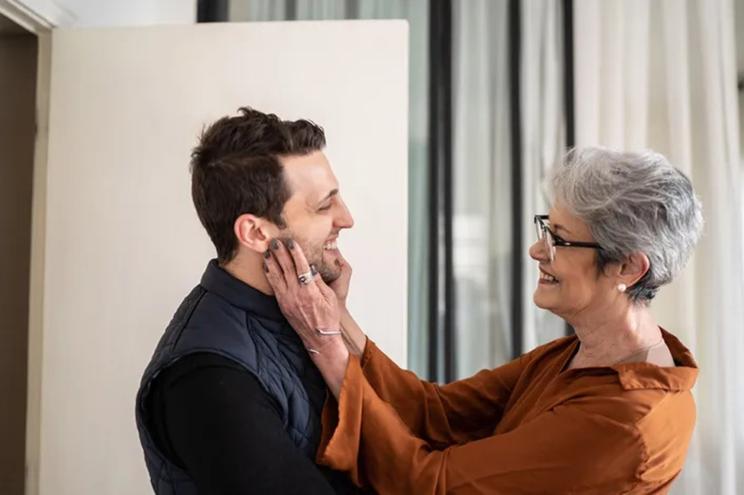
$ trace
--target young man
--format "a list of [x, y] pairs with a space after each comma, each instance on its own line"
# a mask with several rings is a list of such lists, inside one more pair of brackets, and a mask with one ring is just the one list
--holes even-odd
[[153, 488], [157, 494], [236, 493], [312, 494], [353, 493], [354, 487], [343, 474], [315, 465], [314, 458], [320, 435], [320, 414], [326, 394], [325, 384], [302, 344], [281, 313], [263, 271], [263, 255], [277, 238], [297, 241], [323, 279], [330, 284], [340, 276], [339, 252], [335, 246], [341, 230], [352, 227], [353, 219], [339, 193], [338, 183], [324, 154], [325, 138], [322, 128], [306, 120], [288, 121], [248, 108], [241, 108], [238, 116], [221, 118], [206, 130], [192, 155], [192, 195], [198, 216], [217, 249], [217, 258], [209, 263], [199, 285], [184, 299], [161, 339], [143, 377], [137, 400], [137, 423]]

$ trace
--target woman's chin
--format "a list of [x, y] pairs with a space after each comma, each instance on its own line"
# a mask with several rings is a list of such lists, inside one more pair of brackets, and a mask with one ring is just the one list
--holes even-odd
[[538, 286], [533, 294], [533, 301], [536, 306], [541, 309], [547, 310], [551, 310], [551, 308], [555, 307], [555, 303], [556, 303], [554, 294], [547, 294], [545, 290], [539, 286]]
[[543, 302], [538, 297], [534, 296], [533, 297], [533, 301], [536, 306], [541, 309], [547, 309], [549, 308], [545, 307]]

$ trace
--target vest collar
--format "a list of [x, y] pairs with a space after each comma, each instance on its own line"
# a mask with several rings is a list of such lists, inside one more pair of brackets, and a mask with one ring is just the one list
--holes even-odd
[[286, 321], [279, 307], [275, 297], [263, 293], [234, 277], [219, 266], [216, 259], [212, 259], [208, 264], [201, 280], [202, 287], [226, 300], [232, 305], [261, 317], [281, 322]]

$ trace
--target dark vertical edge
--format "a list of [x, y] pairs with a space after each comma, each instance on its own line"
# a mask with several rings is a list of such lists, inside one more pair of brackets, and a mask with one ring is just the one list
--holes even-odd
[[520, 0], [509, 0], [508, 8], [509, 26], [509, 64], [511, 151], [512, 212], [513, 258], [511, 279], [512, 285], [512, 320], [511, 331], [512, 347], [511, 351], [513, 358], [523, 353], [523, 264], [522, 260], [523, 242], [523, 216], [522, 153], [521, 98], [521, 17]]
[[443, 5], [442, 20], [442, 82], [443, 86], [442, 105], [443, 144], [444, 152], [442, 159], [443, 165], [443, 182], [442, 186], [444, 222], [444, 291], [445, 295], [444, 336], [444, 381], [449, 382], [454, 380], [456, 372], [456, 302], [455, 295], [456, 285], [454, 271], [454, 246], [453, 241], [454, 219], [454, 193], [455, 189], [453, 167], [453, 116], [452, 105], [453, 101], [452, 38], [452, 0], [444, 1], [440, 0]]
[[297, 0], [286, 0], [286, 10], [285, 14], [286, 20], [297, 20]]
[[438, 62], [436, 55], [439, 47], [437, 42], [438, 30], [438, 13], [435, 2], [431, 0], [429, 16], [429, 59], [430, 63], [429, 80], [429, 169], [428, 180], [429, 244], [430, 254], [428, 262], [429, 279], [428, 296], [429, 330], [427, 363], [428, 369], [428, 380], [437, 381], [440, 367], [438, 362], [440, 337], [439, 330], [439, 260], [439, 195], [438, 155], [439, 139], [437, 125], [438, 110], [437, 99], [437, 88]]
[[228, 21], [229, 0], [197, 0], [197, 23], [218, 22], [224, 22]]
[[[573, 0], [563, 0], [562, 4], [563, 10], [563, 51], [564, 65], [563, 69], [564, 77], [564, 108], [566, 123], [566, 149], [572, 149], [575, 145], [575, 95], [574, 72], [574, 41], [573, 10]], [[565, 330], [565, 335], [572, 335], [574, 331], [570, 324], [566, 323]]]
[[564, 24], [563, 33], [564, 77], [564, 108], [566, 119], [566, 142], [567, 150], [575, 146], [575, 102], [574, 76], [573, 9], [573, 0], [563, 0], [563, 20]]
[[360, 14], [359, 0], [346, 0], [345, 5], [345, 19], [358, 19]]
[[428, 370], [430, 379], [445, 382], [453, 379], [455, 372], [455, 312], [453, 250], [452, 228], [453, 224], [452, 124], [452, 0], [437, 0], [430, 3], [429, 56], [430, 63], [429, 84], [429, 161], [430, 165], [429, 182], [429, 205], [430, 223], [429, 242], [431, 253], [429, 260], [430, 283], [429, 288], [429, 323]]

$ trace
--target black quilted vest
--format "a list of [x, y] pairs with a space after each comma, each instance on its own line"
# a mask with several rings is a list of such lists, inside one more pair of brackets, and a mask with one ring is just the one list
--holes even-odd
[[305, 388], [299, 378], [310, 373], [314, 380], [322, 380], [293, 329], [282, 316], [275, 299], [256, 290], [231, 276], [212, 260], [207, 267], [200, 284], [184, 299], [164, 333], [142, 378], [136, 401], [136, 420], [145, 459], [153, 488], [158, 495], [197, 495], [197, 488], [188, 475], [165, 456], [154, 442], [148, 427], [147, 397], [153, 381], [161, 371], [181, 358], [193, 353], [211, 352], [235, 361], [256, 377], [266, 391], [279, 404], [286, 432], [304, 454], [313, 460], [318, 445], [320, 433], [320, 419], [317, 411], [313, 410]]

